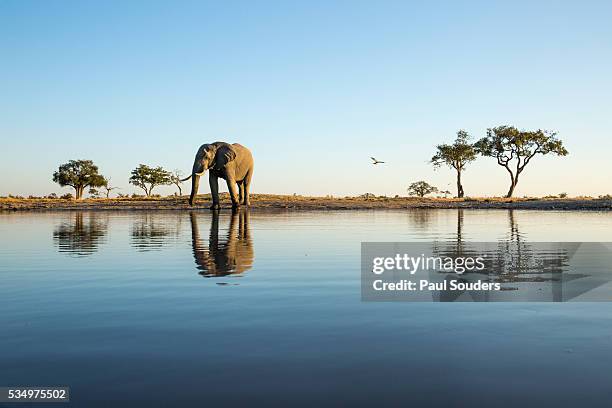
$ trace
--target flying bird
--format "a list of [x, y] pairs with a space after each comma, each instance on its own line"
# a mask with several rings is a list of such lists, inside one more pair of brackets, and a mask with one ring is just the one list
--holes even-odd
[[373, 157], [371, 157], [372, 161], [373, 161], [373, 165], [375, 165], [385, 163], [384, 161], [380, 161]]

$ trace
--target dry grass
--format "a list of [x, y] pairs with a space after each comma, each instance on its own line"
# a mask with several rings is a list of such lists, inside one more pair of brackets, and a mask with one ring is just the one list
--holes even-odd
[[[604, 197], [597, 199], [589, 197], [567, 198], [546, 197], [542, 198], [527, 197], [519, 198], [479, 197], [469, 197], [461, 199], [451, 198], [383, 197], [345, 197], [341, 198], [331, 197], [313, 197], [294, 195], [251, 194], [251, 208], [269, 208], [311, 210], [388, 209], [426, 208], [505, 208], [551, 210], [594, 210], [607, 211], [612, 210], [612, 198]], [[210, 194], [198, 196], [196, 206], [189, 208], [186, 196], [178, 197], [174, 196], [149, 198], [139, 197], [83, 199], [78, 201], [69, 199], [29, 198], [0, 198], [0, 210], [16, 211], [39, 210], [73, 210], [77, 209], [92, 210], [183, 210], [207, 208], [210, 204]], [[221, 195], [221, 206], [229, 208], [231, 204], [227, 193]]]

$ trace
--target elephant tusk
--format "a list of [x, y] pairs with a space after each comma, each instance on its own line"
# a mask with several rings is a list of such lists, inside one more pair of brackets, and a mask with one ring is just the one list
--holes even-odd
[[202, 176], [205, 172], [205, 170], [201, 171], [203, 172], [198, 173], [194, 173], [191, 175], [185, 178], [180, 180], [182, 182], [189, 180], [192, 176]]

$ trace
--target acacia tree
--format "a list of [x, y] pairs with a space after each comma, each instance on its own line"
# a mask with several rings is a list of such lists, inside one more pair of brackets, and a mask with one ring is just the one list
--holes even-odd
[[171, 174], [160, 166], [155, 168], [150, 167], [141, 163], [136, 169], [132, 170], [129, 182], [134, 185], [143, 189], [148, 197], [150, 196], [154, 187], [161, 185], [167, 185], [171, 184]]
[[462, 129], [457, 132], [457, 137], [452, 145], [446, 144], [438, 145], [436, 154], [432, 157], [431, 162], [435, 168], [439, 168], [443, 164], [456, 170], [457, 176], [457, 197], [461, 198], [464, 197], [464, 192], [461, 180], [461, 175], [467, 163], [475, 160], [477, 154], [473, 145], [468, 142], [470, 137], [468, 133]]
[[407, 190], [409, 194], [413, 196], [415, 195], [419, 197], [423, 197], [427, 195], [438, 191], [438, 188], [424, 181], [418, 181], [410, 184]]
[[90, 160], [70, 160], [69, 162], [59, 166], [58, 171], [53, 173], [53, 181], [57, 183], [62, 187], [69, 186], [75, 189], [75, 195], [76, 199], [81, 199], [86, 187], [94, 188], [102, 186], [104, 183], [104, 177], [98, 173], [98, 167]]
[[557, 132], [543, 130], [531, 131], [520, 131], [516, 128], [512, 126], [501, 126], [487, 129], [487, 136], [476, 142], [474, 146], [477, 152], [484, 156], [495, 158], [500, 166], [504, 167], [508, 171], [511, 180], [510, 187], [506, 195], [507, 199], [512, 196], [519, 179], [519, 176], [523, 171], [528, 163], [538, 154], [544, 155], [551, 154], [555, 154], [561, 156], [566, 156], [568, 152], [563, 145], [562, 141], [556, 138]]
[[173, 184], [178, 188], [179, 192], [179, 196], [182, 196], [182, 190], [181, 186], [183, 177], [184, 176], [183, 172], [177, 169], [176, 169], [170, 174], [171, 179], [171, 183]]

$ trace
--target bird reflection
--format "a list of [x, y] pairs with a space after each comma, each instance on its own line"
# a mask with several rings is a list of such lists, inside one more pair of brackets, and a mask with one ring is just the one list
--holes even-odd
[[224, 237], [219, 238], [219, 211], [212, 211], [212, 215], [208, 243], [201, 238], [197, 212], [190, 212], [192, 236], [192, 243], [194, 258], [199, 274], [205, 277], [218, 277], [243, 273], [251, 268], [254, 260], [254, 253], [249, 228], [249, 214], [247, 208], [232, 212], [227, 233]]
[[74, 256], [87, 256], [92, 254], [97, 251], [99, 245], [106, 235], [108, 227], [108, 218], [99, 215], [95, 213], [88, 213], [86, 217], [82, 212], [76, 212], [70, 220], [63, 222], [54, 228], [53, 239], [58, 247], [58, 251], [68, 253]]

